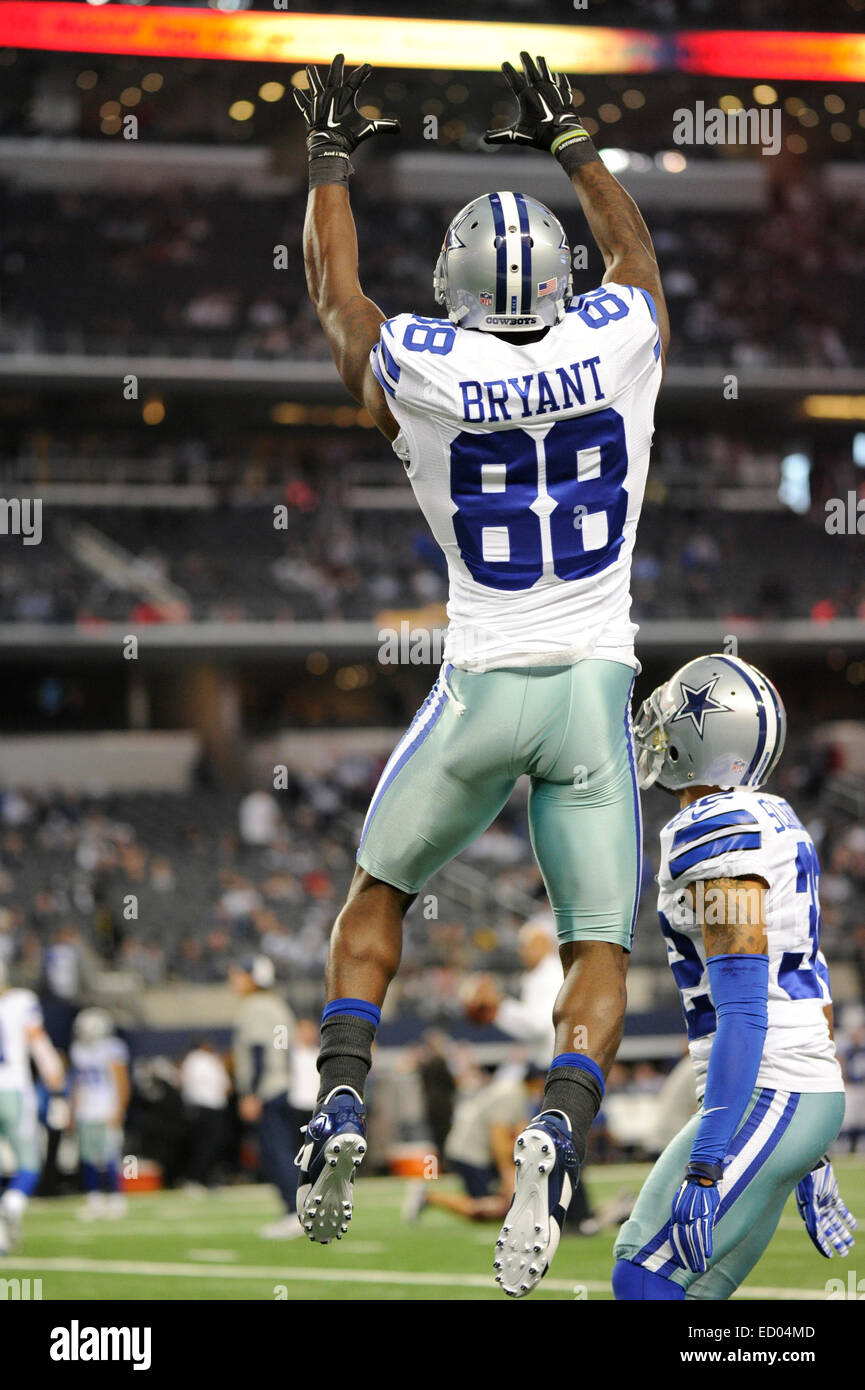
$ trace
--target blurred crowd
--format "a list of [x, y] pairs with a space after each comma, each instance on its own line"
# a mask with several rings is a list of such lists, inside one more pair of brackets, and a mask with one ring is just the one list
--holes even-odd
[[[0, 622], [65, 623], [184, 621], [374, 621], [387, 610], [442, 609], [447, 597], [446, 566], [396, 461], [374, 432], [333, 429], [277, 433], [272, 429], [231, 435], [216, 444], [196, 435], [166, 440], [148, 455], [134, 433], [28, 432], [0, 453], [0, 477], [7, 496], [46, 494], [39, 549], [9, 543], [0, 557]], [[812, 617], [821, 621], [865, 615], [865, 536], [826, 534], [826, 500], [865, 489], [849, 443], [822, 444], [811, 459], [799, 516], [779, 501], [784, 459], [797, 445], [669, 426], [658, 434], [633, 564], [634, 619]], [[104, 506], [68, 507], [50, 500], [53, 485], [107, 487], [147, 481], [152, 487], [187, 488], [160, 506]], [[111, 564], [100, 565], [93, 538], [107, 540]], [[736, 510], [724, 505], [735, 494]]]
[[[306, 296], [301, 255], [305, 192], [274, 198], [199, 191], [171, 185], [144, 194], [0, 189], [0, 352], [133, 353], [301, 361], [328, 360], [328, 347]], [[817, 181], [785, 183], [770, 211], [709, 213], [653, 208], [648, 216], [663, 276], [673, 330], [669, 363], [724, 365], [731, 369], [771, 364], [838, 367], [865, 361], [865, 199], [856, 194], [830, 200]], [[384, 222], [376, 190], [359, 183], [352, 196], [360, 243], [364, 290], [390, 315], [407, 310], [427, 314], [438, 312], [432, 300], [432, 272], [444, 230], [458, 206], [422, 207], [409, 201], [390, 201]], [[591, 246], [588, 268], [574, 277], [578, 292], [601, 282], [603, 265]], [[565, 197], [559, 210], [575, 246], [586, 240], [585, 227]]]
[[[0, 801], [0, 952], [21, 982], [48, 994], [62, 1017], [94, 994], [105, 971], [125, 971], [134, 988], [172, 981], [215, 984], [226, 981], [232, 961], [251, 951], [266, 954], [302, 1012], [317, 1008], [329, 932], [352, 875], [358, 827], [384, 759], [357, 756], [345, 759], [329, 774], [296, 776], [284, 792], [257, 786], [240, 799], [223, 791], [88, 798], [7, 788]], [[507, 984], [521, 971], [518, 931], [526, 915], [507, 902], [542, 903], [543, 887], [531, 855], [523, 807], [518, 794], [488, 831], [460, 858], [485, 888], [473, 901], [461, 897], [446, 869], [430, 883], [429, 894], [410, 911], [403, 967], [393, 995], [396, 1014], [410, 1013], [432, 1024], [463, 1017], [463, 981], [476, 970], [492, 971]], [[865, 995], [865, 827], [830, 809], [821, 797], [827, 764], [805, 749], [798, 758], [791, 750], [781, 769], [778, 789], [795, 803], [816, 841], [822, 860], [823, 939], [829, 959], [846, 961], [858, 972]], [[658, 830], [670, 809], [661, 793], [644, 797], [646, 821], [643, 893], [633, 961], [658, 968], [655, 992], [662, 1003], [675, 998], [656, 917], [652, 880], [657, 868]]]

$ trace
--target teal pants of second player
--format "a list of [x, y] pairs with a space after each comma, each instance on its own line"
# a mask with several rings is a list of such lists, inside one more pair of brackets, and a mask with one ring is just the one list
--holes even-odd
[[615, 1257], [635, 1263], [684, 1287], [686, 1299], [727, 1301], [761, 1257], [777, 1227], [785, 1203], [799, 1180], [809, 1172], [839, 1134], [844, 1114], [844, 1093], [795, 1093], [759, 1088], [753, 1092], [749, 1108], [733, 1140], [720, 1189], [721, 1199], [713, 1231], [713, 1253], [707, 1270], [699, 1275], [681, 1266], [669, 1240], [671, 1208], [689, 1158], [700, 1119], [699, 1111], [678, 1134], [655, 1164], [640, 1193], [630, 1219], [621, 1228], [615, 1246]]
[[16, 1168], [31, 1172], [38, 1172], [42, 1165], [35, 1093], [31, 1090], [0, 1090], [0, 1136], [10, 1145], [15, 1158]]
[[630, 948], [637, 905], [641, 859], [641, 825], [629, 706], [634, 671], [620, 662], [590, 659], [572, 665], [471, 673], [446, 666], [382, 773], [365, 821], [357, 862], [371, 875], [411, 894], [491, 825], [523, 773], [530, 777], [528, 812], [531, 841], [547, 890], [561, 942], [599, 940]]

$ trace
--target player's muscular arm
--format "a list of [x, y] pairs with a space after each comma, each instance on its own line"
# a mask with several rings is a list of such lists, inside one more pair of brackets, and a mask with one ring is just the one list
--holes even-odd
[[606, 265], [605, 282], [616, 282], [645, 289], [651, 294], [656, 306], [662, 353], [666, 353], [669, 337], [669, 320], [651, 237], [636, 204], [602, 162], [577, 112], [573, 109], [570, 82], [564, 74], [552, 72], [545, 58], [521, 52], [522, 72], [518, 72], [510, 63], [504, 62], [501, 69], [517, 103], [517, 112], [512, 124], [486, 132], [486, 143], [530, 146], [551, 152], [570, 178]]
[[369, 353], [378, 340], [384, 315], [375, 303], [364, 295], [359, 281], [357, 236], [346, 184], [329, 184], [310, 190], [304, 228], [303, 247], [307, 284], [310, 297], [328, 341], [337, 370], [350, 393], [366, 407], [378, 427], [389, 440], [395, 439], [398, 427], [387, 406], [385, 396], [369, 365]]
[[700, 914], [700, 924], [707, 957], [726, 955], [765, 955], [767, 951], [764, 905], [765, 880], [758, 878], [725, 878], [706, 880], [701, 884], [699, 893], [690, 888], [691, 897]]
[[399, 122], [390, 117], [368, 118], [357, 105], [359, 91], [372, 69], [364, 63], [345, 76], [343, 54], [337, 54], [324, 77], [312, 64], [306, 68], [306, 86], [293, 92], [304, 122], [309, 163], [309, 193], [303, 239], [304, 258], [309, 292], [342, 380], [355, 399], [365, 405], [379, 429], [392, 441], [399, 430], [388, 408], [384, 393], [369, 365], [369, 353], [377, 341], [384, 314], [363, 293], [359, 282], [357, 235], [349, 200], [348, 185], [353, 169], [350, 158], [360, 143], [382, 132], [399, 133]]
[[666, 353], [670, 337], [669, 319], [658, 267], [650, 234], [636, 203], [600, 160], [580, 165], [572, 174], [571, 179], [593, 236], [603, 257], [606, 269], [603, 283], [612, 282], [643, 288], [651, 294], [656, 306], [662, 351]]

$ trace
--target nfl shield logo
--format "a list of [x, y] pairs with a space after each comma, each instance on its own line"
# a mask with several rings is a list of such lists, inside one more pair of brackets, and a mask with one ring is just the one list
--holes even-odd
[[480, 291], [478, 296], [480, 305], [483, 307], [491, 307], [493, 303], [493, 296], [491, 292], [487, 291]]

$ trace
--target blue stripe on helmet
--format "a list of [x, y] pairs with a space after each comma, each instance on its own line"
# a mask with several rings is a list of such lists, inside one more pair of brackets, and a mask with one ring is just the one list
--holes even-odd
[[507, 254], [505, 221], [500, 199], [498, 193], [491, 193], [489, 199], [493, 214], [495, 234], [497, 242], [496, 275], [496, 301], [495, 310], [497, 314], [504, 314], [507, 310], [506, 304], [507, 288]]
[[765, 748], [767, 736], [767, 723], [765, 705], [757, 687], [744, 667], [744, 663], [740, 663], [721, 655], [719, 659], [732, 667], [745, 681], [754, 697], [757, 706], [758, 718], [758, 737], [756, 749], [743, 780], [744, 784], [748, 785], [756, 768], [761, 762]]
[[521, 314], [525, 315], [531, 313], [532, 288], [531, 275], [531, 262], [530, 229], [528, 214], [524, 194], [514, 194], [517, 207], [521, 238], [522, 268]]

